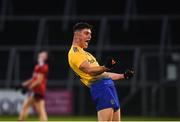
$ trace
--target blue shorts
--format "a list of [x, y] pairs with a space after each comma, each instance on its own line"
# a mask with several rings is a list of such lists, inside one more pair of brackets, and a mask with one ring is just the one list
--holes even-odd
[[120, 107], [120, 105], [118, 97], [115, 86], [114, 85], [114, 81], [113, 83], [112, 79], [106, 78], [102, 79], [101, 79], [97, 81], [90, 86], [90, 90], [93, 101], [95, 102], [97, 111], [108, 108], [113, 108], [115, 111], [119, 109]]

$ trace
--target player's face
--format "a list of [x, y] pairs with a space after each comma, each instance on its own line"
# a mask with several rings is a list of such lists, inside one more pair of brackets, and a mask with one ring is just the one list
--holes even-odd
[[91, 30], [89, 29], [83, 29], [77, 33], [79, 33], [79, 41], [80, 39], [79, 45], [81, 48], [85, 48], [86, 49], [87, 48], [89, 43], [91, 39]]
[[42, 62], [40, 61], [44, 62], [47, 61], [48, 57], [48, 56], [47, 52], [41, 52], [40, 54], [39, 52], [38, 61], [38, 62]]

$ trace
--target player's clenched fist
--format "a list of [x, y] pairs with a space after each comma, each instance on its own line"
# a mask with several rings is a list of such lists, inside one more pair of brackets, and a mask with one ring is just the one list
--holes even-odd
[[132, 68], [127, 69], [124, 73], [124, 78], [127, 79], [131, 79], [134, 75], [135, 74], [135, 70]]

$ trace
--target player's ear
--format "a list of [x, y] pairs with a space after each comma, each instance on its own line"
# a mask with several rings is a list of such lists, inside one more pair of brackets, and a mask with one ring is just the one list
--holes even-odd
[[74, 34], [74, 38], [79, 38], [80, 36], [80, 35], [79, 31], [75, 31]]

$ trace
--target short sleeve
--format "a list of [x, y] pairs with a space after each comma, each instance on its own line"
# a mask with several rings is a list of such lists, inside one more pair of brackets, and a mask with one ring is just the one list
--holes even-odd
[[82, 63], [87, 60], [86, 56], [81, 53], [77, 52], [75, 54], [74, 52], [71, 56], [71, 60], [70, 58], [72, 64], [79, 68]]

